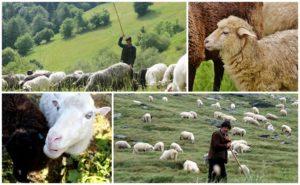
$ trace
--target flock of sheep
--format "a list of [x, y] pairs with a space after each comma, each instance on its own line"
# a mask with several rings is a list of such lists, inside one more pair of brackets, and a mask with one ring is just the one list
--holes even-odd
[[[132, 149], [134, 154], [138, 154], [153, 151], [157, 151], [162, 152], [159, 158], [161, 160], [172, 160], [176, 161], [179, 155], [183, 150], [180, 145], [175, 142], [171, 143], [168, 148], [165, 147], [165, 143], [162, 140], [153, 145], [148, 143], [140, 142], [134, 143], [133, 147], [125, 140], [115, 141], [115, 147], [118, 149], [117, 152], [126, 149]], [[252, 125], [256, 127], [260, 127], [264, 128], [270, 132], [275, 132], [276, 129], [274, 127], [271, 123], [272, 120], [276, 120], [280, 119], [279, 116], [276, 116], [277, 113], [283, 116], [288, 116], [286, 107], [287, 101], [285, 97], [279, 97], [280, 104], [275, 105], [275, 112], [271, 113], [267, 113], [266, 116], [259, 114], [259, 109], [256, 107], [252, 107], [251, 111], [244, 113], [243, 121], [247, 124]], [[247, 152], [251, 150], [250, 144], [246, 140], [242, 139], [246, 134], [246, 129], [240, 127], [234, 126], [232, 129], [230, 132], [233, 136], [236, 135], [240, 136], [242, 138], [239, 140], [233, 140], [231, 143], [231, 150], [228, 150], [228, 159], [232, 160], [241, 153]], [[215, 102], [217, 103], [211, 104], [211, 108], [215, 110], [213, 117], [218, 120], [223, 121], [228, 120], [234, 125], [238, 121], [234, 116], [230, 115], [220, 112], [222, 108], [220, 102]], [[190, 172], [199, 173], [200, 171], [197, 162], [188, 159], [182, 164], [183, 170]], [[187, 141], [191, 143], [195, 143], [195, 138], [193, 133], [186, 131], [182, 131], [179, 137], [181, 141], [182, 140]], [[197, 119], [198, 117], [197, 113], [193, 111], [188, 111], [182, 112], [178, 115], [183, 119]], [[283, 124], [280, 129], [282, 134], [286, 135], [288, 137], [292, 135], [292, 131], [291, 127], [286, 124]], [[143, 115], [141, 121], [147, 124], [151, 124], [152, 120], [152, 115], [148, 112]], [[246, 176], [250, 175], [250, 169], [244, 164], [239, 165], [239, 172], [245, 174]], [[220, 170], [220, 166], [216, 165], [213, 168], [213, 173], [217, 176], [219, 176], [221, 172]], [[198, 108], [203, 107], [203, 102], [201, 99], [197, 99], [196, 103]], [[203, 159], [206, 165], [208, 165], [208, 153], [203, 155]], [[237, 109], [236, 105], [232, 102], [228, 110], [233, 110]], [[134, 100], [133, 103], [138, 105], [142, 105], [141, 101]], [[168, 102], [168, 97], [162, 97], [162, 101], [166, 103]], [[150, 95], [149, 98], [149, 102], [154, 102], [154, 97]], [[291, 106], [298, 106], [298, 101], [296, 101], [291, 104]], [[272, 96], [275, 100], [275, 95], [271, 95]]]

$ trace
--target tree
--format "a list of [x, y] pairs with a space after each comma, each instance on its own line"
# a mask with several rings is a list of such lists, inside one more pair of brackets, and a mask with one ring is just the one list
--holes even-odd
[[27, 32], [28, 32], [28, 28], [27, 24], [25, 20], [19, 16], [12, 18], [7, 22], [8, 23], [3, 24], [3, 48], [10, 47], [14, 48], [14, 44], [18, 37], [22, 35]]
[[19, 54], [24, 56], [33, 48], [34, 44], [34, 42], [31, 36], [29, 36], [31, 35], [27, 33], [22, 36], [18, 37], [18, 39], [17, 39], [15, 44], [15, 48], [17, 48]]
[[149, 6], [153, 5], [153, 3], [149, 2], [135, 2], [134, 5], [134, 9], [136, 13], [137, 13], [139, 17], [143, 16], [148, 13], [149, 9], [148, 11]]
[[35, 43], [39, 45], [44, 39], [47, 42], [49, 42], [54, 35], [54, 34], [53, 30], [46, 28], [44, 28], [44, 29], [36, 34], [34, 38]]
[[7, 65], [9, 62], [13, 62], [14, 61], [18, 58], [20, 57], [18, 53], [19, 52], [17, 52], [11, 48], [9, 47], [5, 48], [2, 52], [2, 62], [3, 66]]
[[142, 36], [139, 42], [140, 47], [141, 45], [142, 50], [144, 50], [151, 47], [158, 49], [159, 52], [165, 51], [169, 46], [170, 45], [170, 41], [169, 37], [168, 37], [164, 35], [159, 35], [155, 33], [144, 33], [146, 34], [142, 34]]
[[38, 15], [34, 17], [32, 24], [32, 34], [34, 35], [38, 32], [39, 32], [45, 28], [46, 28], [50, 25], [49, 24], [46, 18], [45, 18], [41, 15], [38, 14]]
[[77, 33], [82, 33], [88, 30], [88, 23], [85, 19], [84, 21], [83, 15], [83, 11], [79, 11], [75, 17], [74, 20], [75, 20]]
[[60, 28], [60, 32], [62, 35], [64, 39], [70, 38], [72, 36], [74, 28], [74, 23], [73, 19], [69, 18], [68, 18], [64, 20]]
[[90, 20], [91, 24], [93, 24], [95, 28], [96, 28], [108, 25], [110, 22], [110, 12], [109, 14], [108, 10], [104, 9], [103, 10], [102, 12], [98, 14], [94, 14]]

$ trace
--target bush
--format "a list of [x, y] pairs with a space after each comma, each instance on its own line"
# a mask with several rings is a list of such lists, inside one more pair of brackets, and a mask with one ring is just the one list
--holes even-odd
[[94, 24], [94, 28], [97, 28], [105, 26], [109, 24], [110, 22], [110, 12], [109, 14], [108, 10], [104, 9], [103, 10], [102, 12], [98, 14], [94, 14], [90, 20], [90, 22], [93, 26]]
[[168, 36], [164, 35], [159, 35], [155, 33], [145, 33], [144, 35], [143, 33], [140, 39], [139, 44], [143, 50], [144, 50], [151, 47], [157, 48], [159, 52], [163, 52], [164, 51], [168, 48], [170, 44], [170, 40]]
[[163, 61], [163, 60], [160, 55], [160, 54], [156, 48], [148, 48], [142, 52], [138, 54], [134, 65], [135, 70], [141, 71], [139, 70], [150, 67], [154, 65], [155, 64], [164, 62]]
[[9, 63], [14, 61], [20, 57], [18, 53], [16, 51], [9, 47], [5, 48], [2, 52], [2, 65], [4, 66], [8, 64]]
[[155, 28], [156, 31], [159, 35], [167, 33], [171, 37], [177, 33], [178, 33], [184, 30], [184, 27], [179, 24], [178, 20], [177, 19], [175, 23], [174, 23], [167, 21], [161, 21]]
[[47, 42], [49, 42], [54, 35], [54, 34], [53, 30], [46, 28], [36, 34], [34, 38], [35, 43], [38, 45], [44, 40]]
[[60, 32], [63, 38], [66, 39], [72, 37], [74, 28], [74, 23], [73, 19], [69, 18], [68, 18], [66, 19], [65, 19], [60, 27]]
[[81, 33], [85, 32], [89, 30], [88, 23], [83, 17], [83, 12], [81, 11], [79, 11], [77, 15], [76, 15], [74, 19], [76, 24], [76, 31], [77, 33]]
[[19, 73], [24, 74], [29, 70], [35, 71], [36, 70], [40, 68], [34, 64], [29, 62], [24, 59], [20, 58], [18, 58], [12, 62], [8, 63], [7, 65], [3, 67], [3, 74], [8, 74], [12, 73], [15, 74]]
[[149, 6], [153, 5], [153, 3], [149, 2], [135, 2], [134, 5], [134, 10], [138, 15], [139, 17], [143, 16], [148, 13], [149, 9], [148, 11]]
[[34, 44], [34, 42], [31, 36], [28, 33], [24, 35], [19, 37], [18, 38], [15, 43], [15, 46], [18, 51], [19, 54], [24, 56], [33, 48]]

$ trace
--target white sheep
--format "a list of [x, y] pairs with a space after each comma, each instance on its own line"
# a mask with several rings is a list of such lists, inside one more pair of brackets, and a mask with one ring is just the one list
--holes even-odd
[[153, 102], [154, 100], [153, 96], [150, 95], [148, 98], [149, 102]]
[[48, 91], [50, 87], [50, 83], [49, 79], [45, 76], [39, 76], [29, 81], [26, 81], [23, 85], [23, 90], [26, 91]]
[[194, 143], [195, 141], [195, 139], [193, 133], [187, 131], [183, 131], [182, 133], [181, 131], [180, 140], [188, 140], [192, 142], [190, 143]]
[[199, 107], [203, 106], [203, 103], [201, 99], [197, 99], [197, 107]]
[[49, 80], [52, 85], [56, 84], [63, 80], [64, 79], [66, 75], [65, 72], [55, 72], [53, 73], [49, 76]]
[[173, 75], [176, 64], [172, 64], [168, 66], [167, 69], [164, 74], [163, 77], [162, 81], [160, 81], [160, 85], [161, 83], [164, 87], [166, 85], [173, 80]]
[[130, 144], [126, 141], [117, 141], [115, 144], [115, 145], [118, 149], [122, 149], [131, 148]]
[[239, 168], [239, 172], [242, 173], [243, 173], [248, 176], [249, 174], [250, 176], [250, 171], [248, 167], [247, 166], [242, 164]]
[[281, 109], [280, 112], [281, 116], [287, 116], [287, 110], [283, 109]]
[[211, 107], [218, 109], [221, 109], [221, 106], [219, 102], [218, 102], [214, 104], [211, 104]]
[[173, 142], [170, 146], [170, 149], [174, 149], [178, 152], [183, 152], [183, 151], [179, 144]]
[[203, 155], [203, 160], [206, 166], [207, 165], [209, 164], [208, 153], [207, 153]]
[[195, 120], [198, 116], [197, 113], [193, 111], [190, 111], [190, 113], [193, 117]]
[[252, 107], [252, 112], [256, 114], [259, 114], [259, 109], [256, 107]]
[[232, 102], [230, 106], [231, 110], [234, 110], [236, 106], [235, 106], [234, 102], [233, 104]]
[[[256, 35], [253, 31], [252, 27], [244, 20], [235, 16], [229, 16], [229, 17], [218, 22], [218, 28], [205, 39], [205, 46], [209, 51], [218, 50], [224, 64], [225, 69], [240, 91], [294, 91], [298, 90], [298, 30], [287, 30], [278, 32], [258, 40]], [[277, 78], [279, 73], [282, 78]]]
[[167, 68], [166, 64], [161, 63], [157, 63], [159, 64], [156, 64], [147, 69], [145, 77], [146, 81], [146, 84], [149, 86], [154, 86], [158, 84], [158, 82], [162, 80], [164, 74], [167, 69]]
[[184, 172], [185, 171], [197, 173], [199, 173], [199, 171], [200, 171], [196, 162], [188, 160], [186, 160], [183, 165]]
[[234, 122], [235, 120], [236, 122], [236, 118], [232, 117], [234, 116], [228, 115], [227, 115], [221, 112], [215, 111], [214, 114], [214, 118], [224, 120], [225, 122], [225, 120]]
[[275, 130], [272, 124], [270, 123], [268, 124], [267, 125], [267, 130], [270, 131], [274, 132]]
[[140, 152], [144, 152], [153, 151], [154, 149], [154, 148], [151, 144], [140, 142], [139, 142], [135, 144], [133, 148], [133, 154], [138, 154]]
[[154, 151], [164, 151], [164, 143], [162, 142], [157, 142], [154, 146]]
[[164, 102], [168, 102], [168, 98], [167, 97], [163, 97], [162, 100]]
[[231, 131], [232, 133], [232, 135], [239, 135], [243, 137], [245, 134], [246, 136], [246, 130], [242, 128], [238, 127], [233, 127]]
[[300, 102], [296, 101], [291, 104], [291, 105], [296, 107], [296, 105], [297, 107], [299, 103]]
[[286, 104], [286, 97], [280, 97], [279, 100], [282, 104]]
[[141, 105], [143, 103], [141, 101], [133, 100], [133, 103], [137, 105]]
[[276, 120], [279, 118], [275, 115], [270, 113], [267, 113], [265, 117], [270, 120]]
[[256, 114], [255, 114], [251, 112], [247, 112], [243, 114], [247, 117], [251, 117], [254, 118]]
[[220, 166], [216, 164], [216, 165], [213, 166], [213, 169], [212, 174], [218, 177], [219, 176], [221, 175], [221, 170]]
[[181, 112], [180, 114], [181, 118], [192, 119], [194, 118], [194, 114], [193, 116], [192, 113], [188, 112]]
[[152, 121], [152, 117], [150, 113], [145, 113], [142, 117], [142, 121], [146, 123], [151, 123]]
[[278, 104], [274, 106], [281, 109], [283, 109], [285, 108], [285, 105], [283, 104]]
[[268, 121], [266, 117], [262, 115], [256, 114], [254, 117], [254, 119], [258, 120], [256, 121], [267, 122]]
[[105, 115], [112, 110], [108, 107], [96, 108], [93, 100], [90, 94], [76, 93], [44, 93], [41, 98], [39, 104], [40, 109], [44, 115], [48, 123], [50, 129], [47, 135], [46, 141], [44, 147], [44, 152], [48, 157], [52, 158], [56, 158], [63, 154], [64, 152], [70, 154], [74, 155], [78, 155], [84, 151], [88, 146], [93, 135], [93, 124], [95, 120], [95, 115], [98, 113]]
[[73, 72], [73, 74], [78, 75], [80, 76], [84, 74], [85, 73], [81, 70], [77, 70]]
[[160, 160], [172, 160], [177, 161], [178, 153], [176, 150], [172, 149], [168, 150], [165, 150], [161, 156], [160, 155]]
[[256, 126], [260, 126], [260, 123], [255, 119], [251, 117], [247, 116], [243, 118], [244, 122], [256, 125]]
[[233, 148], [233, 146], [239, 143], [241, 143], [245, 145], [248, 145], [248, 142], [244, 140], [233, 140], [231, 143], [231, 148]]
[[282, 133], [283, 133], [290, 136], [292, 132], [292, 130], [289, 126], [285, 125], [282, 125], [281, 127]]
[[238, 143], [234, 145], [233, 146], [233, 150], [237, 152], [242, 153], [249, 151], [250, 151], [250, 146], [246, 145], [242, 143]]
[[233, 154], [236, 156], [238, 156], [238, 151], [237, 153], [234, 149], [232, 154], [232, 151], [227, 151], [227, 155], [229, 160], [233, 160], [234, 158]]

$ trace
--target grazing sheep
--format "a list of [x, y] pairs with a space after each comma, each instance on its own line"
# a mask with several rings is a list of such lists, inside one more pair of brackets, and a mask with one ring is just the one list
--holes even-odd
[[248, 176], [249, 174], [250, 176], [250, 171], [248, 167], [247, 166], [242, 164], [239, 168], [239, 172], [244, 174]]
[[183, 152], [183, 151], [179, 144], [175, 143], [173, 143], [170, 145], [170, 149], [174, 149], [178, 152]]
[[162, 101], [167, 102], [168, 102], [168, 98], [167, 97], [163, 97], [162, 100]]
[[186, 160], [183, 165], [183, 170], [186, 171], [190, 172], [199, 173], [200, 170], [199, 169], [197, 163], [194, 162], [189, 160]]
[[176, 150], [172, 149], [168, 150], [165, 150], [161, 156], [160, 155], [160, 160], [172, 160], [177, 161], [178, 153]]
[[179, 59], [174, 69], [173, 76], [173, 82], [170, 84], [168, 86], [166, 90], [167, 91], [184, 91], [186, 90], [187, 80], [187, 74], [188, 68], [187, 70], [188, 62], [188, 58], [187, 54], [185, 54]]
[[199, 107], [203, 106], [203, 103], [201, 99], [197, 99], [197, 107]]
[[285, 109], [281, 109], [280, 112], [281, 116], [287, 116], [287, 111]]
[[88, 84], [86, 86], [85, 91], [100, 91], [115, 90], [113, 91], [121, 90], [124, 88], [132, 87], [133, 71], [132, 69], [128, 64], [124, 63], [117, 63], [103, 70], [96, 72], [90, 76], [88, 80]]
[[285, 125], [283, 125], [281, 126], [282, 130], [281, 128], [282, 132], [283, 133], [290, 136], [292, 132], [292, 130], [289, 126]]
[[246, 117], [243, 118], [244, 122], [247, 123], [253, 124], [257, 126], [260, 126], [260, 123], [255, 119], [251, 117], [246, 116]]
[[256, 114], [253, 118], [257, 120], [257, 121], [266, 122], [268, 121], [266, 117], [262, 115]]
[[230, 106], [231, 110], [234, 110], [235, 108], [235, 104], [233, 103], [232, 102]]
[[164, 86], [166, 85], [173, 80], [173, 74], [176, 64], [172, 64], [168, 66], [167, 69], [164, 74], [163, 77], [162, 81], [160, 81], [160, 84]]
[[268, 124], [267, 125], [267, 130], [270, 131], [274, 132], [275, 130], [272, 124], [270, 123]]
[[162, 63], [158, 63], [147, 69], [147, 71], [145, 75], [146, 83], [149, 86], [154, 86], [158, 84], [158, 82], [162, 80], [164, 74], [167, 69], [167, 67], [166, 65]]
[[282, 104], [286, 104], [286, 98], [284, 97], [280, 97], [279, 99]]
[[243, 114], [248, 117], [253, 117], [251, 118], [255, 117], [256, 114], [255, 114], [251, 112], [247, 112]]
[[220, 103], [218, 102], [214, 104], [211, 104], [211, 107], [218, 109], [221, 109]]
[[164, 151], [164, 143], [162, 142], [157, 142], [154, 146], [154, 151]]
[[256, 107], [252, 107], [252, 112], [255, 114], [259, 114], [259, 109]]
[[233, 160], [234, 159], [233, 154], [236, 156], [238, 156], [238, 151], [237, 153], [234, 149], [232, 154], [232, 151], [227, 151], [228, 157], [229, 160]]
[[[224, 63], [224, 67], [234, 82], [237, 88], [242, 91], [296, 91], [298, 88], [298, 61], [297, 57], [298, 51], [298, 30], [289, 30], [278, 32], [262, 39], [258, 41], [256, 35], [253, 31], [251, 26], [247, 22], [240, 18], [234, 16], [230, 16], [218, 23], [218, 28], [209, 36], [205, 40], [205, 48], [211, 51], [219, 50]], [[281, 74], [282, 78], [278, 78], [278, 74]]]
[[250, 147], [249, 146], [242, 143], [238, 143], [234, 145], [233, 146], [233, 150], [237, 152], [242, 153], [249, 151], [250, 151]]
[[152, 119], [152, 115], [151, 117], [150, 113], [145, 113], [142, 118], [142, 121], [146, 123], [151, 123]]
[[2, 103], [6, 106], [2, 106], [2, 144], [6, 149], [12, 160], [13, 164], [13, 174], [18, 182], [29, 182], [26, 175], [30, 172], [40, 170], [47, 166], [48, 159], [43, 152], [43, 147], [47, 133], [49, 129], [47, 125], [47, 121], [42, 113], [38, 108], [26, 95], [22, 94], [2, 94]]
[[300, 102], [296, 101], [291, 104], [293, 106], [298, 106], [298, 103]]
[[185, 131], [183, 131], [182, 133], [181, 131], [180, 140], [187, 140], [191, 141], [192, 144], [193, 142], [194, 144], [195, 140], [193, 133]]
[[115, 144], [115, 145], [117, 148], [118, 149], [122, 149], [131, 148], [130, 144], [126, 141], [117, 141]]
[[148, 98], [149, 102], [153, 102], [154, 100], [153, 96], [150, 95]]
[[90, 94], [82, 93], [44, 93], [40, 100], [39, 106], [41, 111], [42, 111], [48, 122], [50, 129], [47, 135], [46, 142], [44, 146], [44, 153], [49, 157], [54, 159], [59, 157], [64, 153], [66, 153], [74, 155], [78, 155], [84, 151], [88, 147], [93, 135], [93, 124], [97, 113], [98, 113], [104, 116], [112, 109], [109, 107], [96, 108], [93, 100]]
[[139, 142], [135, 144], [133, 148], [133, 154], [139, 154], [137, 153], [142, 152], [153, 151], [154, 149], [155, 148], [151, 145], [147, 143]]
[[231, 143], [231, 147], [233, 150], [233, 146], [237, 144], [241, 144], [239, 143], [246, 145], [248, 145], [247, 141], [243, 140], [233, 140]]
[[233, 127], [231, 131], [232, 133], [232, 135], [238, 135], [244, 137], [242, 136], [246, 135], [246, 130], [242, 128], [238, 127]]
[[275, 115], [270, 113], [267, 113], [266, 116], [267, 119], [272, 120], [276, 120], [279, 118]]
[[194, 119], [196, 119], [198, 116], [196, 112], [192, 111], [190, 111], [190, 112]]
[[48, 91], [50, 87], [50, 83], [49, 79], [45, 76], [41, 76], [37, 77], [29, 81], [26, 81], [23, 86], [23, 90], [26, 91]]
[[236, 121], [236, 118], [232, 117], [234, 116], [224, 114], [224, 113], [216, 111], [215, 113], [214, 111], [214, 118], [224, 120], [225, 122], [225, 120], [233, 122]]
[[52, 73], [49, 77], [50, 84], [51, 84], [53, 85], [58, 83], [62, 81], [66, 76], [65, 72], [56, 72]]
[[283, 104], [278, 104], [274, 106], [281, 109], [283, 109], [285, 108], [285, 105]]
[[190, 112], [181, 112], [180, 114], [181, 118], [192, 119], [194, 118], [194, 114], [193, 116]]

